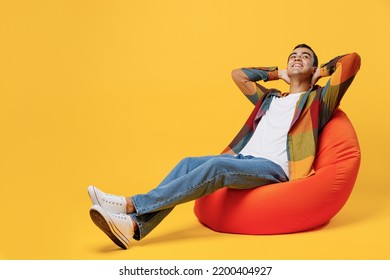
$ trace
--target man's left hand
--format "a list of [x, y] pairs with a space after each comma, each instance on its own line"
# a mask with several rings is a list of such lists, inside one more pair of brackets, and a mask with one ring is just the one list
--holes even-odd
[[314, 86], [318, 81], [321, 77], [320, 69], [321, 68], [317, 67], [311, 79], [311, 86]]

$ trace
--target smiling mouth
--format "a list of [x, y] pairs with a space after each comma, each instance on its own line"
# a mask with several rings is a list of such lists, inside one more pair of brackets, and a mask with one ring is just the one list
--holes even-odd
[[292, 67], [304, 67], [300, 64], [293, 64]]

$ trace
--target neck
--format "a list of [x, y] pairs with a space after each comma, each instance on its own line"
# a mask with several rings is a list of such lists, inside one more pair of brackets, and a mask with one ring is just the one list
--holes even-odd
[[304, 92], [308, 91], [311, 87], [311, 85], [309, 81], [301, 81], [291, 80], [290, 83], [290, 88], [289, 93], [292, 94], [297, 93]]

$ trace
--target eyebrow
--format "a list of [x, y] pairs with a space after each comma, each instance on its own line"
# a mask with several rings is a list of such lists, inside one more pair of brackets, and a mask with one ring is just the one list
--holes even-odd
[[[311, 57], [313, 56], [308, 52], [302, 52], [302, 54], [306, 54], [310, 56]], [[290, 59], [291, 56], [295, 54], [296, 56], [297, 52], [294, 52], [290, 54], [289, 57]]]

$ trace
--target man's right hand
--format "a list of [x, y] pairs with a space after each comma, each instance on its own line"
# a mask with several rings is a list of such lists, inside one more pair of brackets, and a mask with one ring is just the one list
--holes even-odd
[[287, 69], [281, 69], [283, 70], [278, 70], [278, 75], [279, 79], [285, 80], [284, 81], [288, 84], [290, 84], [290, 78], [287, 73]]

